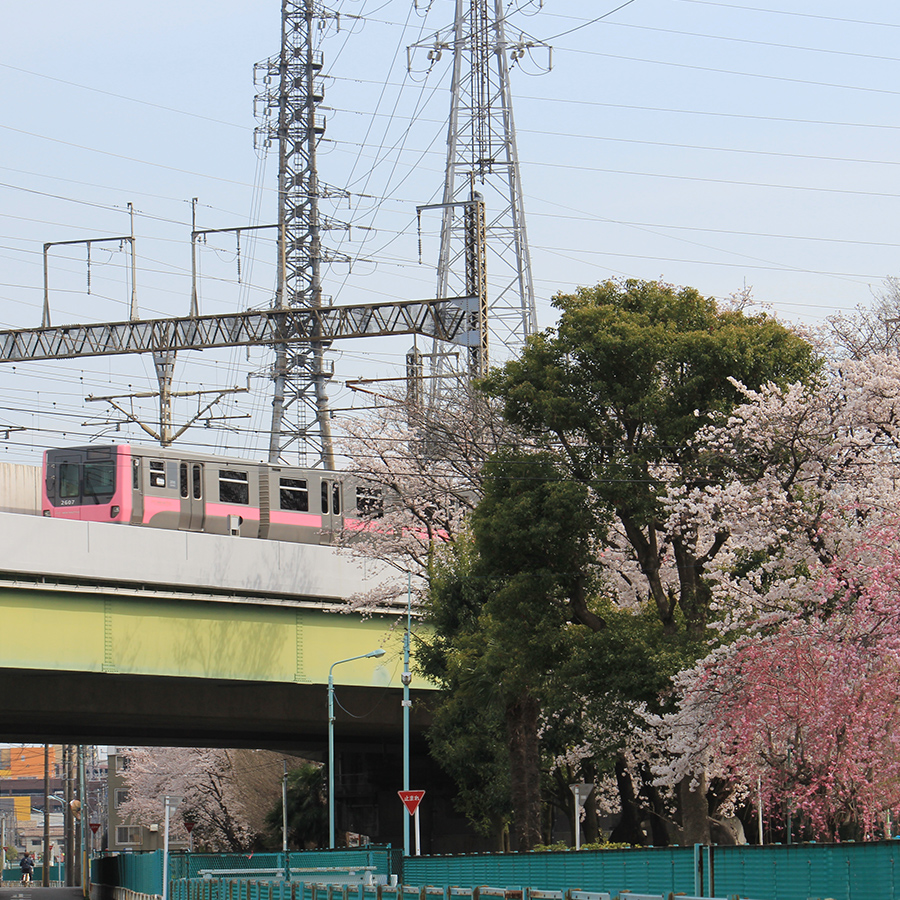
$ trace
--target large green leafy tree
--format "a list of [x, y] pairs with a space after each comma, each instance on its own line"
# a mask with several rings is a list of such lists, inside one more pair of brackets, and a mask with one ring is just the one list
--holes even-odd
[[[720, 476], [715, 458], [699, 455], [690, 441], [700, 427], [732, 408], [741, 398], [731, 379], [753, 389], [771, 381], [783, 384], [812, 377], [819, 366], [812, 348], [794, 333], [764, 315], [748, 316], [737, 310], [724, 310], [692, 288], [675, 288], [657, 281], [608, 281], [555, 299], [560, 315], [559, 325], [532, 338], [519, 358], [492, 372], [483, 385], [486, 392], [502, 402], [505, 417], [545, 447], [564, 476], [584, 488], [590, 515], [584, 522], [611, 573], [654, 609], [665, 637], [682, 644], [705, 637], [711, 614], [709, 568], [731, 536], [713, 522], [671, 521], [665, 503], [675, 492], [713, 486]], [[680, 791], [685, 841], [710, 839], [706, 798], [686, 780]], [[591, 622], [578, 616], [577, 578], [560, 582], [576, 621]], [[506, 530], [507, 550], [524, 535]], [[576, 564], [565, 567], [574, 575]]]
[[[425, 672], [448, 689], [449, 697], [438, 712], [431, 746], [463, 790], [461, 802], [473, 821], [494, 825], [502, 820], [505, 802], [512, 806], [517, 848], [529, 849], [541, 839], [539, 719], [549, 675], [567, 656], [565, 628], [571, 623], [602, 629], [603, 622], [589, 607], [592, 516], [583, 485], [561, 476], [551, 455], [510, 450], [493, 456], [485, 466], [484, 496], [471, 517], [471, 542], [448, 549], [433, 571], [427, 611], [436, 637], [416, 655]], [[470, 763], [458, 752], [460, 745], [480, 746], [487, 753]], [[476, 819], [464, 792], [483, 795], [485, 812]], [[476, 774], [479, 764], [504, 775], [489, 782]], [[504, 736], [503, 744], [489, 740], [483, 729], [495, 730], [499, 724]], [[460, 709], [478, 710], [476, 721], [460, 719]]]
[[[704, 575], [729, 536], [724, 533], [699, 534], [695, 527], [668, 529], [663, 501], [672, 487], [692, 488], [716, 481], [715, 462], [699, 458], [690, 442], [697, 429], [733, 407], [740, 397], [730, 378], [755, 389], [770, 381], [786, 383], [810, 377], [818, 368], [811, 345], [766, 315], [748, 316], [739, 311], [724, 310], [692, 288], [677, 288], [654, 281], [607, 281], [553, 300], [561, 315], [558, 326], [533, 337], [521, 355], [487, 377], [484, 390], [502, 401], [506, 418], [557, 452], [570, 476], [590, 489], [596, 515], [610, 526], [605, 535], [622, 538], [643, 579], [642, 590], [654, 604], [661, 622], [669, 634], [683, 628], [701, 635], [709, 620], [710, 591]], [[664, 571], [667, 554], [674, 560], [675, 579], [668, 579]]]

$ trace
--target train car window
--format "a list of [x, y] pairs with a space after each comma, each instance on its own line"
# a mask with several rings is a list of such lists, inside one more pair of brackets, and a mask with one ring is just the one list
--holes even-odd
[[80, 495], [80, 468], [79, 464], [64, 463], [59, 464], [59, 498], [66, 499], [78, 498]]
[[356, 491], [356, 508], [359, 515], [375, 518], [382, 517], [384, 512], [383, 494], [380, 488], [361, 486], [357, 486]]
[[332, 511], [334, 515], [339, 515], [341, 511], [340, 486], [340, 483], [334, 483], [332, 490]]
[[193, 498], [197, 500], [201, 499], [202, 495], [201, 466], [199, 465], [194, 465], [192, 470], [193, 492]]
[[321, 510], [323, 514], [327, 514], [329, 509], [329, 496], [328, 483], [324, 479], [321, 483]]
[[132, 463], [132, 483], [133, 489], [138, 490], [140, 489], [140, 460], [137, 458], [133, 458]]
[[115, 491], [115, 467], [113, 461], [103, 462], [85, 462], [83, 469], [83, 492], [86, 497], [97, 498], [101, 496], [109, 498]]
[[280, 490], [280, 509], [285, 510], [306, 512], [309, 508], [309, 501], [307, 484], [306, 480], [287, 478], [279, 478]]
[[150, 486], [158, 488], [166, 488], [165, 464], [161, 461], [152, 460], [149, 462], [150, 476]]
[[233, 470], [219, 470], [219, 502], [225, 502], [243, 504], [249, 504], [249, 479], [247, 473]]
[[179, 467], [180, 496], [185, 499], [189, 497], [188, 474], [188, 467], [186, 463], [181, 463]]

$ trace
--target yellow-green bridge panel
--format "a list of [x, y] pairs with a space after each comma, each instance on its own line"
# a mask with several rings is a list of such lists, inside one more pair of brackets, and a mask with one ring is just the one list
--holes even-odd
[[273, 682], [326, 683], [329, 667], [335, 662], [383, 647], [388, 652], [380, 660], [368, 659], [342, 664], [338, 676], [342, 684], [399, 686], [402, 667], [402, 625], [395, 616], [361, 616], [308, 608], [274, 605], [43, 591], [0, 588], [0, 617], [20, 639], [5, 641], [4, 666], [16, 668]]

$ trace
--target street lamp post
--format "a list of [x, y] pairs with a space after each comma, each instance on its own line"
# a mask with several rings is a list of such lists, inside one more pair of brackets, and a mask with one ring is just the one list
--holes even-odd
[[330, 666], [328, 677], [327, 691], [328, 707], [328, 804], [329, 826], [329, 849], [335, 849], [335, 809], [334, 786], [334, 714], [333, 705], [334, 689], [333, 670], [337, 665], [361, 659], [382, 657], [386, 651], [380, 648], [368, 653], [337, 661]]
[[179, 795], [165, 795], [164, 800], [164, 832], [163, 865], [162, 900], [167, 900], [168, 886], [169, 829], [170, 817], [170, 811], [177, 810], [182, 801], [183, 797]]

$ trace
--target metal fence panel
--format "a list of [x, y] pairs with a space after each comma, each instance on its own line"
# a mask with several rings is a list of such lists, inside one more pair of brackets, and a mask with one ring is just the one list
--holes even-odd
[[[186, 888], [173, 889], [172, 900], [444, 900], [494, 900], [494, 894], [502, 889], [504, 900], [513, 900], [525, 888], [535, 892], [531, 900], [546, 900], [548, 892], [570, 892], [571, 900], [581, 900], [575, 892], [668, 896], [669, 892], [722, 898], [738, 896], [772, 900], [900, 900], [900, 840], [883, 842], [701, 848], [658, 848], [530, 854], [487, 854], [453, 857], [416, 857], [404, 859], [406, 889], [313, 884], [329, 880], [326, 873], [310, 873], [287, 885], [260, 869], [277, 869], [283, 860], [280, 854], [194, 854], [192, 860], [173, 858], [172, 875], [180, 871], [246, 871], [248, 876], [206, 880], [194, 877]], [[376, 867], [381, 875], [397, 876], [399, 867], [391, 849], [378, 848], [341, 851], [310, 851], [290, 854], [290, 867], [337, 869], [342, 866]], [[161, 852], [143, 854], [127, 854], [95, 862], [104, 864], [104, 878], [144, 894], [161, 893]], [[429, 884], [438, 889], [422, 897]], [[703, 864], [702, 880], [694, 866]]]
[[900, 840], [862, 843], [729, 846], [714, 846], [696, 854], [697, 865], [703, 864], [702, 880], [696, 869], [694, 848], [639, 848], [620, 850], [524, 854], [485, 854], [460, 857], [415, 857], [404, 859], [404, 881], [419, 885], [504, 885], [512, 889], [608, 891], [612, 895], [626, 891], [651, 894], [681, 893], [694, 896], [698, 890], [716, 897], [753, 897], [771, 900], [872, 900], [900, 900]]
[[693, 848], [648, 848], [643, 850], [621, 850], [526, 854], [496, 854], [459, 857], [414, 857], [404, 859], [404, 881], [413, 884], [485, 885], [503, 885], [511, 889], [531, 888], [554, 891], [575, 890], [616, 893], [623, 891], [646, 892], [694, 891]]
[[819, 900], [824, 897], [839, 900], [900, 900], [895, 873], [900, 860], [900, 841], [835, 844], [801, 844], [786, 846], [714, 847], [715, 896], [771, 897], [775, 900]]

